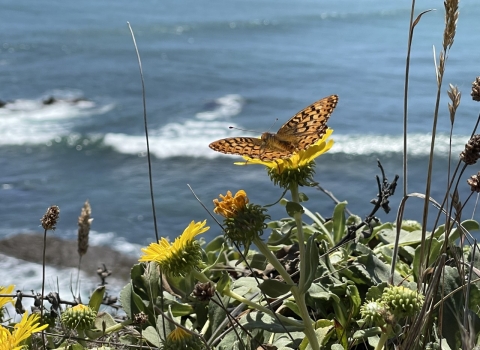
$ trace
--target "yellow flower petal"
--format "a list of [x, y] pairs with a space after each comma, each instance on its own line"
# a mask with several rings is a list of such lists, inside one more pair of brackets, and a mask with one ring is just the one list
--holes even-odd
[[182, 235], [176, 238], [173, 244], [170, 244], [167, 239], [163, 238], [157, 243], [151, 243], [147, 248], [141, 248], [141, 251], [145, 254], [140, 257], [139, 261], [144, 262], [155, 261], [160, 263], [166, 261], [173, 255], [182, 251], [184, 247], [191, 243], [196, 236], [207, 231], [211, 227], [205, 227], [206, 219], [202, 222], [195, 223], [193, 220], [182, 234]]
[[[0, 294], [4, 295], [7, 294], [12, 294], [13, 291], [15, 287], [15, 285], [10, 285], [6, 287], [0, 286]], [[9, 302], [13, 304], [13, 297], [0, 297], [0, 308], [4, 307]]]
[[324, 136], [314, 144], [304, 150], [293, 153], [290, 157], [283, 159], [279, 159], [272, 161], [264, 161], [260, 159], [254, 159], [244, 156], [245, 162], [237, 162], [233, 164], [239, 165], [261, 164], [271, 169], [276, 169], [277, 173], [281, 174], [284, 171], [288, 169], [292, 170], [308, 164], [321, 155], [327, 152], [334, 144], [333, 140], [327, 140], [333, 132], [334, 129], [328, 128]]
[[215, 199], [213, 200], [214, 206], [215, 204], [214, 212], [225, 217], [225, 218], [229, 218], [236, 217], [245, 207], [247, 203], [248, 205], [249, 200], [244, 190], [238, 190], [234, 197], [232, 196], [231, 191], [227, 191], [227, 193], [224, 197], [221, 193], [219, 196], [221, 200]]
[[15, 339], [17, 345], [24, 340], [28, 339], [33, 333], [39, 332], [47, 328], [48, 326], [47, 324], [43, 325], [40, 325], [40, 314], [33, 314], [29, 315], [26, 311], [23, 316], [21, 321], [14, 326], [14, 330], [12, 334]]

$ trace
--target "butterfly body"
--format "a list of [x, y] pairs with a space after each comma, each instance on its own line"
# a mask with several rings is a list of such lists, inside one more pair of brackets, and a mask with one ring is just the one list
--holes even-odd
[[320, 100], [307, 107], [295, 115], [280, 128], [277, 133], [263, 133], [260, 138], [244, 137], [235, 137], [222, 139], [213, 142], [208, 146], [212, 149], [219, 152], [229, 154], [235, 154], [263, 160], [271, 160], [287, 158], [297, 151], [303, 150], [307, 148], [323, 137], [327, 129], [326, 124], [338, 101], [338, 95], [331, 95]]

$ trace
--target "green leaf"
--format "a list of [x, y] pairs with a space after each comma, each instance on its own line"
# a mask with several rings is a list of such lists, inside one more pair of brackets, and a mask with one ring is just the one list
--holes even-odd
[[145, 291], [148, 296], [148, 300], [154, 300], [157, 298], [159, 291], [159, 286], [160, 274], [159, 269], [157, 264], [153, 262], [148, 262], [144, 271], [141, 278], [146, 289]]
[[261, 283], [259, 287], [265, 294], [271, 297], [276, 298], [285, 294], [289, 292], [292, 286], [283, 282], [282, 282], [275, 280], [269, 279]]
[[281, 333], [297, 331], [304, 331], [304, 326], [299, 323], [298, 326], [293, 325], [289, 323], [283, 323], [283, 324], [273, 317], [260, 312], [251, 312], [244, 318], [242, 318], [241, 323], [245, 328], [249, 330], [260, 329], [266, 330], [272, 333]]
[[345, 233], [346, 222], [345, 213], [345, 208], [348, 203], [345, 201], [336, 205], [334, 209], [333, 218], [333, 236], [334, 242], [339, 242], [343, 237]]
[[382, 329], [379, 327], [371, 327], [373, 328], [369, 328], [361, 330], [356, 331], [353, 336], [353, 339], [365, 339], [374, 336], [382, 334]]
[[299, 201], [301, 202], [305, 202], [309, 200], [308, 196], [305, 193], [299, 192]]
[[221, 250], [224, 243], [225, 243], [225, 239], [223, 235], [216, 237], [207, 244], [204, 249], [206, 253], [211, 252], [216, 252]]
[[122, 306], [124, 311], [128, 317], [128, 318], [133, 319], [132, 304], [131, 296], [132, 292], [132, 287], [131, 283], [128, 283], [122, 290], [120, 293], [120, 303]]
[[345, 350], [345, 349], [342, 345], [338, 344], [334, 344], [331, 346], [331, 350]]
[[156, 331], [158, 329], [157, 334], [161, 341], [163, 340], [164, 341], [163, 337], [164, 335], [163, 329], [165, 328], [165, 332], [167, 337], [175, 328], [176, 330], [176, 326], [162, 315], [161, 314], [157, 316], [155, 327]]
[[295, 215], [295, 214], [299, 213], [303, 214], [304, 211], [302, 205], [299, 204], [295, 202], [288, 202], [286, 205], [286, 209], [287, 213], [290, 217], [294, 217]]
[[[466, 220], [461, 223], [464, 229], [471, 233], [473, 231], [479, 231], [480, 227], [478, 222], [474, 220]], [[459, 238], [463, 231], [459, 228], [457, 228], [450, 234], [449, 238], [449, 242], [453, 243], [455, 241]]]
[[[423, 248], [424, 260], [427, 253], [430, 252], [428, 259], [430, 265], [435, 261], [436, 261], [438, 257], [441, 252], [443, 244], [443, 240], [440, 241], [435, 238], [431, 238], [433, 239], [428, 239], [424, 245], [419, 245], [415, 250], [415, 254], [414, 259], [412, 265], [413, 273], [417, 278], [421, 262], [421, 252]], [[427, 248], [430, 246], [430, 249]], [[431, 247], [430, 245], [431, 242]]]
[[227, 288], [229, 290], [231, 281], [229, 276], [226, 271], [222, 271], [221, 277], [216, 286], [216, 291], [223, 295], [223, 291]]
[[157, 331], [154, 327], [150, 326], [149, 326], [144, 330], [142, 332], [142, 337], [144, 338], [150, 343], [154, 346], [161, 348], [161, 340], [159, 335]]
[[303, 286], [299, 286], [300, 294], [304, 294], [310, 287], [312, 283], [316, 276], [317, 268], [319, 264], [319, 252], [316, 240], [316, 235], [312, 235], [308, 240], [306, 246], [305, 262], [306, 261], [305, 267], [305, 271], [300, 272], [305, 274], [305, 283]]
[[101, 304], [102, 303], [105, 292], [105, 286], [101, 286], [96, 288], [91, 297], [89, 301], [89, 307], [95, 311], [98, 312]]
[[[333, 333], [334, 329], [334, 322], [330, 320], [318, 320], [315, 324], [315, 332], [320, 345], [325, 345]], [[308, 350], [313, 349], [309, 343], [308, 338], [305, 337], [299, 347], [300, 350]]]
[[98, 314], [96, 319], [95, 322], [95, 328], [98, 329], [103, 330], [103, 325], [105, 325], [105, 328], [113, 327], [113, 326], [117, 325], [117, 323], [110, 314], [106, 312], [101, 312], [103, 313]]
[[301, 316], [300, 309], [299, 311], [298, 305], [295, 301], [286, 299], [283, 304], [283, 305], [291, 310], [296, 314], [299, 316]]
[[[220, 327], [227, 317], [226, 314], [226, 310], [222, 305], [228, 305], [230, 298], [226, 296], [220, 298], [218, 294], [216, 294], [209, 303], [208, 306], [208, 316], [210, 323], [209, 331], [205, 335], [207, 339], [213, 337], [217, 336], [223, 331]], [[235, 333], [234, 331], [230, 333]]]
[[356, 286], [351, 284], [347, 286], [347, 290], [346, 294], [349, 298], [351, 302], [352, 309], [350, 312], [350, 317], [354, 317], [358, 315], [362, 301], [358, 290]]
[[248, 258], [249, 262], [250, 268], [255, 269], [264, 270], [268, 263], [264, 255], [262, 254], [253, 254]]

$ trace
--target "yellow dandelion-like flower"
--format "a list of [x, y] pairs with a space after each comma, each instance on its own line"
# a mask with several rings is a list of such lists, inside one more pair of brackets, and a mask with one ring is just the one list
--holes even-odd
[[164, 350], [191, 349], [192, 350], [201, 350], [205, 349], [204, 344], [191, 334], [180, 328], [177, 328], [171, 332], [167, 337], [166, 341], [162, 345], [161, 349]]
[[29, 315], [26, 311], [23, 316], [21, 321], [15, 325], [12, 333], [9, 332], [9, 330], [2, 326], [0, 326], [0, 350], [18, 350], [22, 349], [21, 343], [25, 340], [29, 338], [33, 333], [39, 332], [47, 328], [48, 325], [39, 326], [40, 319], [40, 315], [34, 314]]
[[333, 129], [328, 128], [324, 136], [311, 146], [306, 149], [293, 153], [290, 157], [283, 159], [278, 159], [271, 161], [266, 161], [259, 159], [254, 159], [244, 156], [245, 162], [237, 162], [236, 165], [261, 164], [267, 166], [269, 175], [274, 183], [286, 189], [292, 183], [303, 185], [307, 180], [311, 178], [314, 173], [314, 162], [316, 158], [330, 150], [334, 143], [333, 139], [327, 140], [333, 132]]
[[147, 247], [141, 249], [143, 253], [139, 260], [141, 262], [155, 262], [161, 267], [164, 272], [173, 276], [181, 276], [190, 272], [192, 268], [202, 264], [201, 257], [200, 245], [194, 238], [198, 235], [207, 231], [210, 227], [205, 227], [206, 219], [202, 222], [196, 222], [192, 221], [184, 231], [181, 236], [176, 238], [173, 244], [170, 244], [168, 240], [163, 238], [157, 243], [152, 243]]
[[[8, 294], [12, 294], [13, 291], [15, 287], [14, 285], [10, 285], [6, 287], [0, 286], [0, 294], [3, 295]], [[0, 309], [4, 307], [5, 305], [9, 303], [9, 302], [13, 304], [13, 297], [0, 297]]]
[[254, 239], [260, 236], [266, 227], [265, 220], [271, 218], [265, 214], [266, 209], [258, 205], [250, 204], [247, 196], [245, 190], [239, 190], [233, 198], [231, 191], [227, 191], [226, 195], [220, 195], [220, 199], [214, 199], [213, 202], [215, 206], [214, 212], [225, 217], [224, 222], [224, 230], [226, 239], [232, 242], [248, 247]]
[[227, 193], [225, 196], [221, 194], [219, 196], [221, 200], [215, 199], [213, 200], [214, 206], [215, 204], [214, 212], [227, 218], [232, 218], [237, 216], [239, 212], [243, 211], [247, 203], [248, 205], [249, 200], [244, 190], [238, 190], [233, 198], [231, 191], [227, 191]]

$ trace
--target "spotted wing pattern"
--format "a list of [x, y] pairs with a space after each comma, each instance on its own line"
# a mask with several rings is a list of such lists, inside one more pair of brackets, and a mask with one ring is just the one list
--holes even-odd
[[291, 152], [269, 149], [261, 139], [249, 137], [233, 137], [223, 139], [213, 142], [209, 146], [210, 148], [216, 151], [227, 154], [235, 154], [263, 160], [270, 160], [281, 159], [289, 156]]
[[299, 112], [282, 126], [277, 133], [277, 137], [281, 139], [283, 136], [292, 135], [296, 136], [296, 148], [299, 150], [303, 150], [307, 148], [323, 137], [327, 129], [327, 122], [338, 102], [338, 95], [331, 95], [316, 102]]
[[[327, 122], [338, 101], [338, 95], [332, 95], [316, 102], [299, 112], [288, 121], [278, 130], [277, 134], [263, 133], [262, 138], [242, 137], [237, 137], [227, 138], [212, 142], [209, 146], [212, 149], [219, 152], [229, 154], [235, 154], [265, 160], [272, 160], [285, 158], [290, 156], [294, 150], [302, 150], [307, 148], [312, 145], [324, 135], [327, 129]], [[264, 135], [270, 135], [266, 139]]]

